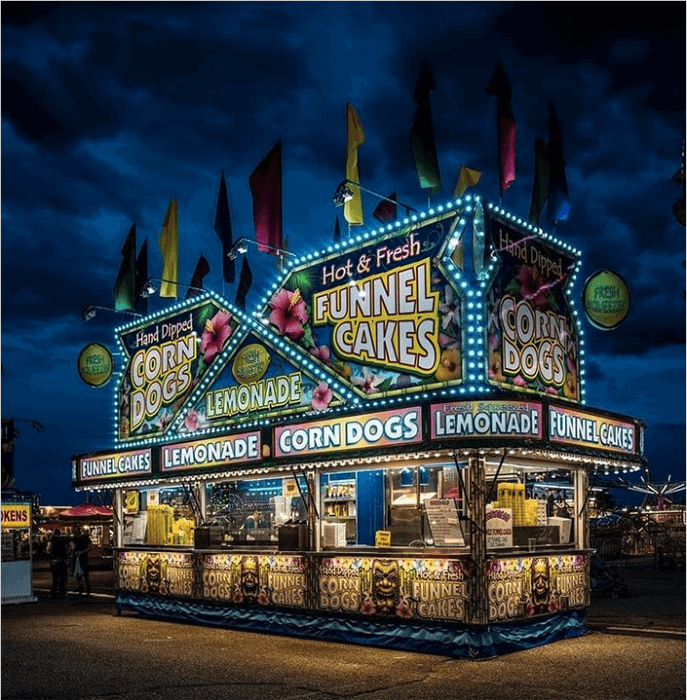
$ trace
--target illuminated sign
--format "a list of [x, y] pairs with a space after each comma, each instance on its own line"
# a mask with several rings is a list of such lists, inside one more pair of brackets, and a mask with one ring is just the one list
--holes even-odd
[[629, 313], [631, 302], [629, 287], [620, 275], [609, 270], [602, 270], [593, 274], [586, 282], [582, 296], [584, 309], [591, 323], [596, 327], [602, 330], [610, 330], [619, 326]]
[[276, 349], [261, 339], [257, 333], [249, 331], [240, 341], [226, 365], [222, 367], [206, 392], [195, 401], [179, 428], [179, 434], [189, 435], [202, 430], [234, 425], [261, 418], [287, 414], [292, 415], [307, 412], [321, 412], [342, 405], [343, 401], [339, 393], [325, 380], [314, 378], [307, 369], [315, 369], [308, 359], [301, 363], [287, 359], [286, 354]]
[[368, 617], [392, 617], [404, 619], [441, 619], [459, 621], [466, 619], [469, 595], [467, 562], [460, 560], [370, 558], [366, 557], [344, 558], [323, 558], [319, 563], [317, 608], [321, 610], [361, 614]]
[[[431, 376], [436, 370], [441, 359], [438, 344], [439, 320], [437, 315], [440, 294], [431, 291], [431, 276], [430, 259], [426, 259], [385, 272], [362, 278], [355, 284], [347, 283], [313, 295], [313, 326], [332, 324], [332, 347], [339, 356], [345, 359]], [[420, 245], [411, 234], [405, 249], [409, 255], [414, 248], [420, 253]]]
[[260, 432], [247, 433], [164, 446], [161, 447], [161, 471], [166, 472], [182, 469], [189, 469], [234, 464], [260, 460]]
[[463, 331], [461, 319], [462, 294], [457, 290], [454, 276], [447, 272], [448, 241], [461, 220], [461, 212], [453, 210], [404, 227], [371, 241], [366, 241], [351, 249], [335, 252], [294, 268], [265, 306], [262, 320], [289, 345], [295, 345], [309, 353], [311, 360], [359, 396], [366, 398], [409, 393], [463, 383], [464, 377], [464, 360], [461, 347]]
[[553, 442], [576, 445], [627, 454], [635, 454], [635, 442], [636, 428], [634, 424], [581, 412], [549, 406], [549, 439]]
[[78, 466], [78, 480], [85, 481], [115, 477], [144, 475], [152, 473], [152, 454], [150, 449], [139, 450], [123, 452], [80, 458]]
[[184, 310], [152, 320], [147, 319], [120, 333], [120, 342], [126, 361], [118, 395], [119, 440], [143, 437], [156, 437], [165, 433], [192, 392], [208, 371], [217, 362], [239, 322], [212, 300], [206, 299], [187, 304]]
[[574, 266], [574, 258], [557, 250], [539, 236], [526, 236], [487, 216], [493, 250], [498, 254], [500, 264], [488, 296], [489, 321], [488, 332], [488, 378], [491, 383], [512, 391], [536, 392], [576, 401], [580, 400], [578, 357], [578, 333], [571, 309], [564, 290]]
[[20, 504], [16, 503], [8, 504], [3, 503], [1, 507], [1, 525], [3, 529], [14, 528], [27, 528], [31, 527], [31, 504]]
[[586, 572], [587, 557], [583, 555], [563, 555], [553, 557], [541, 556], [507, 559], [494, 559], [490, 561], [487, 577], [488, 617], [490, 622], [520, 619], [543, 615], [548, 615], [562, 610], [588, 607], [589, 603], [589, 580]]
[[113, 369], [113, 359], [108, 349], [104, 346], [98, 343], [91, 343], [83, 348], [80, 353], [78, 358], [77, 365], [79, 375], [84, 382], [93, 387], [99, 387], [104, 385], [108, 382], [112, 375]]
[[447, 437], [476, 438], [490, 437], [542, 438], [542, 406], [537, 403], [498, 400], [490, 401], [445, 402], [431, 405], [431, 438], [435, 439]]
[[302, 395], [301, 387], [302, 375], [299, 371], [288, 375], [284, 375], [257, 380], [250, 384], [245, 383], [208, 392], [205, 399], [206, 409], [205, 416], [208, 420], [221, 417], [230, 417], [237, 414], [252, 413], [256, 411], [267, 411], [292, 404], [300, 404]]
[[416, 407], [355, 416], [344, 417], [305, 424], [274, 428], [274, 449], [276, 457], [300, 456], [306, 454], [351, 450], [402, 444], [414, 444], [422, 441], [422, 432], [421, 409]]

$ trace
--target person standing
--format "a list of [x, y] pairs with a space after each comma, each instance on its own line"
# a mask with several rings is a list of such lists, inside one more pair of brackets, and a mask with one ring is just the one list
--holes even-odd
[[58, 597], [62, 598], [66, 597], [67, 577], [67, 563], [69, 546], [69, 542], [66, 536], [62, 535], [61, 530], [56, 528], [49, 541], [49, 548], [50, 562], [52, 577], [52, 584], [50, 596], [52, 598]]
[[82, 529], [80, 525], [74, 525], [74, 542], [75, 552], [74, 573], [77, 579], [78, 591], [79, 597], [83, 592], [83, 585], [85, 580], [87, 596], [91, 594], [91, 588], [89, 575], [88, 554], [92, 548], [92, 541], [86, 529]]

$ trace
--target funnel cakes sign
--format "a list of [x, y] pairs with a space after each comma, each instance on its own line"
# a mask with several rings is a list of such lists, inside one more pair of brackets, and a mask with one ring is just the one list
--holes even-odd
[[443, 242], [457, 221], [458, 213], [452, 212], [402, 229], [397, 233], [294, 269], [269, 301], [263, 314], [272, 331], [309, 352], [313, 360], [333, 372], [358, 395], [367, 398], [429, 389], [462, 382], [464, 373], [461, 351], [461, 297], [446, 277], [439, 261]]
[[540, 393], [574, 401], [580, 401], [578, 333], [565, 291], [575, 259], [559, 251], [537, 235], [526, 236], [494, 219], [486, 217], [491, 245], [500, 258], [499, 270], [493, 282], [487, 301], [489, 316], [488, 339], [488, 382], [509, 390]]
[[187, 305], [183, 310], [126, 328], [119, 336], [120, 346], [126, 359], [118, 390], [118, 437], [120, 441], [160, 436], [164, 434], [184, 403], [226, 346], [238, 324], [230, 313], [220, 308], [214, 300], [206, 300]]

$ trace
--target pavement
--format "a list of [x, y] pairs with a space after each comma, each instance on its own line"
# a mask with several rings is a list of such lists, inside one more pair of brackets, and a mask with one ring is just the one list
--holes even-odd
[[150, 700], [327, 700], [354, 698], [358, 700], [618, 700], [685, 700], [685, 570], [658, 570], [651, 558], [618, 563], [617, 573], [626, 580], [630, 594], [625, 598], [594, 597], [588, 616], [590, 634], [482, 661], [285, 637], [146, 619], [129, 613], [117, 616], [113, 602], [112, 571], [92, 571], [93, 595], [78, 597], [72, 591], [65, 600], [49, 599], [50, 572], [37, 566], [33, 584], [38, 602], [2, 606], [2, 700]]

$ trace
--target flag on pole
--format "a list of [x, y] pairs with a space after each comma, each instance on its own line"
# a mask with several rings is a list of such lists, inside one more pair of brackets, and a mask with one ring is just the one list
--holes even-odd
[[414, 100], [417, 105], [416, 111], [411, 130], [411, 147], [414, 159], [417, 176], [421, 188], [428, 190], [430, 195], [439, 190], [442, 186], [437, 153], [434, 136], [431, 113], [430, 92], [436, 89], [429, 62], [425, 59], [422, 64], [414, 95]]
[[248, 179], [253, 200], [254, 225], [259, 250], [277, 256], [282, 246], [282, 143], [280, 139], [255, 168]]
[[145, 316], [148, 312], [148, 297], [143, 295], [143, 291], [148, 281], [148, 242], [146, 238], [141, 247], [135, 265], [135, 302], [138, 308], [137, 310]]
[[549, 145], [540, 138], [535, 138], [535, 170], [533, 184], [532, 194], [528, 218], [531, 223], [539, 225], [541, 220], [541, 215], [544, 210], [545, 205], [549, 195], [550, 164], [549, 157]]
[[225, 177], [222, 171], [220, 179], [214, 223], [214, 229], [222, 245], [222, 269], [223, 279], [225, 283], [233, 284], [235, 280], [235, 261], [229, 258], [229, 254], [233, 247], [233, 238], [228, 196], [228, 191]]
[[341, 234], [340, 221], [337, 214], [335, 218], [334, 231], [334, 242], [339, 242], [341, 238]]
[[203, 287], [203, 279], [210, 271], [210, 266], [208, 261], [202, 253], [198, 260], [185, 296], [186, 299], [199, 295]]
[[[397, 220], [397, 192], [394, 192], [389, 195], [387, 200], [382, 199], [373, 212], [373, 215], [379, 222], [386, 223]], [[392, 202], [388, 200], [395, 200]]]
[[512, 110], [512, 93], [510, 84], [500, 61], [498, 61], [495, 71], [487, 87], [487, 94], [497, 96], [497, 121], [499, 168], [499, 180], [500, 192], [504, 192], [515, 178], [515, 157], [517, 129]]
[[253, 282], [253, 277], [250, 265], [247, 256], [243, 257], [239, 281], [236, 293], [235, 304], [240, 309], [245, 310], [246, 306], [246, 298]]
[[135, 311], [136, 291], [136, 225], [134, 222], [130, 228], [121, 251], [122, 259], [114, 287], [114, 306], [116, 310]]
[[170, 202], [164, 218], [158, 242], [163, 260], [162, 280], [160, 290], [160, 297], [177, 298], [178, 266], [179, 235], [178, 228], [178, 203], [174, 197]]
[[[345, 167], [346, 179], [355, 182], [359, 182], [358, 149], [365, 141], [365, 136], [360, 118], [356, 110], [351, 104], [347, 102], [346, 107], [346, 163]], [[344, 203], [344, 217], [349, 225], [360, 225], [364, 223], [360, 188], [349, 183], [347, 185], [353, 193], [353, 197]]]
[[458, 173], [453, 195], [455, 197], [462, 197], [466, 190], [477, 185], [481, 178], [482, 172], [464, 165], [461, 165]]
[[552, 101], [549, 106], [549, 161], [550, 165], [548, 202], [547, 207], [547, 220], [552, 224], [559, 221], [568, 219], [569, 211], [569, 197], [562, 141], [562, 128]]

